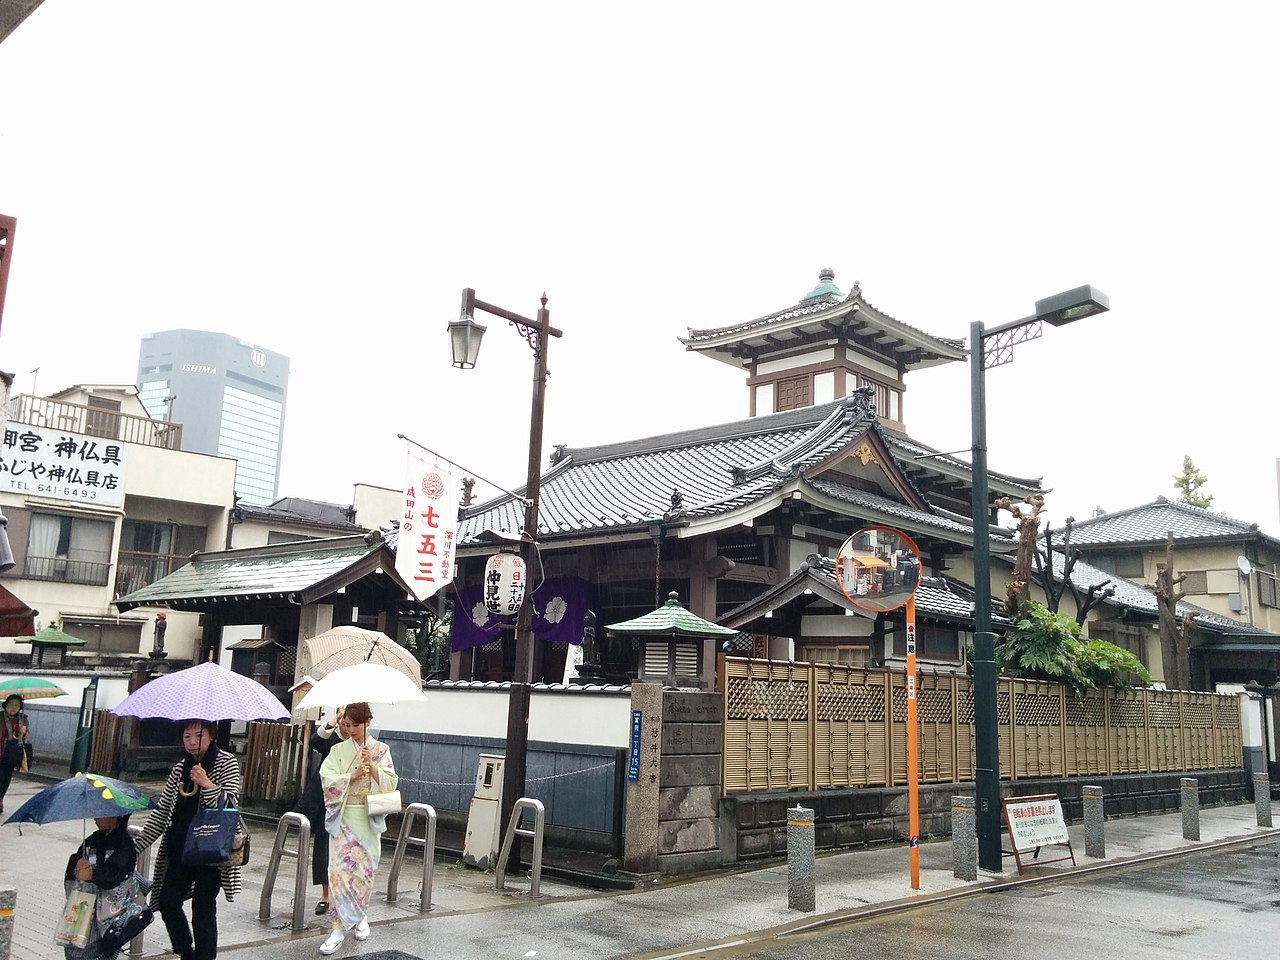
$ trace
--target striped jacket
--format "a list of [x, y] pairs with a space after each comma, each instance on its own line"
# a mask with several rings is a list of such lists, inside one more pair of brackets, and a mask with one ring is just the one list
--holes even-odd
[[[166, 832], [171, 820], [182, 776], [183, 763], [180, 759], [168, 775], [163, 791], [142, 832], [135, 840], [136, 847], [141, 850], [152, 845], [157, 839], [161, 840], [153, 871], [153, 886], [150, 898], [151, 907], [158, 911], [160, 894], [170, 856], [181, 858], [182, 850], [170, 851]], [[218, 789], [200, 791], [199, 800], [201, 807], [213, 809], [218, 807], [220, 794], [225, 792], [228, 806], [238, 807], [241, 784], [239, 764], [233, 754], [220, 750], [209, 777]], [[220, 866], [220, 886], [229, 903], [242, 888], [241, 870], [239, 866]], [[189, 889], [184, 896], [192, 895]]]

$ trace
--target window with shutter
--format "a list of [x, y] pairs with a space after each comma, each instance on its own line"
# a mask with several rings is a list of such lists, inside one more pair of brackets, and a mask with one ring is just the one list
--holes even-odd
[[1261, 605], [1271, 607], [1280, 607], [1280, 591], [1277, 578], [1273, 575], [1262, 571], [1258, 571], [1259, 593], [1259, 601]]
[[1181, 586], [1184, 593], [1188, 595], [1206, 595], [1208, 592], [1207, 575], [1207, 571], [1187, 571], [1183, 573], [1184, 580]]

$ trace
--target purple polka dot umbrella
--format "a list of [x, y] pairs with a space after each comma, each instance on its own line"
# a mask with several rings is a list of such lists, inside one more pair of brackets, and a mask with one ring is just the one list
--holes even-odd
[[235, 673], [212, 662], [207, 662], [158, 677], [133, 692], [110, 712], [120, 716], [174, 720], [199, 719], [212, 721], [229, 720], [273, 720], [288, 719], [289, 713], [271, 691], [252, 679]]

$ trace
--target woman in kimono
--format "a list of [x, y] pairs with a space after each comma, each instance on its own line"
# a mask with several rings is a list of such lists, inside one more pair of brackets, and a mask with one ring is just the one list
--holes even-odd
[[333, 736], [338, 730], [342, 715], [340, 708], [335, 716], [318, 723], [309, 740], [310, 749], [316, 755], [308, 781], [294, 809], [308, 818], [312, 840], [312, 856], [311, 860], [313, 884], [322, 887], [322, 896], [315, 908], [315, 915], [320, 916], [329, 912], [329, 838], [326, 832], [321, 828], [325, 818], [325, 809], [319, 769], [332, 747], [339, 740]]
[[[182, 722], [183, 757], [171, 770], [159, 800], [135, 844], [140, 851], [161, 839], [154, 870], [151, 906], [165, 922], [173, 951], [182, 960], [214, 960], [217, 955], [217, 895], [220, 889], [229, 903], [242, 888], [241, 867], [226, 865], [189, 865], [183, 862], [183, 850], [189, 826], [200, 808], [217, 809], [223, 796], [228, 807], [239, 807], [240, 771], [235, 755], [217, 748], [217, 726], [209, 721], [191, 720]], [[184, 902], [192, 900], [190, 926], [184, 912]]]
[[356, 940], [366, 940], [370, 935], [367, 913], [381, 851], [381, 835], [386, 831], [386, 816], [369, 816], [366, 797], [370, 794], [395, 790], [398, 781], [388, 747], [367, 733], [372, 714], [368, 703], [352, 703], [345, 707], [339, 727], [343, 740], [332, 747], [320, 769], [325, 809], [325, 828], [330, 837], [329, 872], [331, 934], [319, 948], [322, 955], [331, 955], [343, 944], [346, 930], [353, 930]]

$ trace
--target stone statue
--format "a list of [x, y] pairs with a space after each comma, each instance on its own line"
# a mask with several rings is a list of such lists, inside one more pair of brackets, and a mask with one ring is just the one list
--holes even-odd
[[154, 627], [153, 642], [153, 648], [149, 656], [155, 659], [162, 659], [167, 657], [164, 640], [167, 629], [167, 615], [162, 612], [156, 614]]

